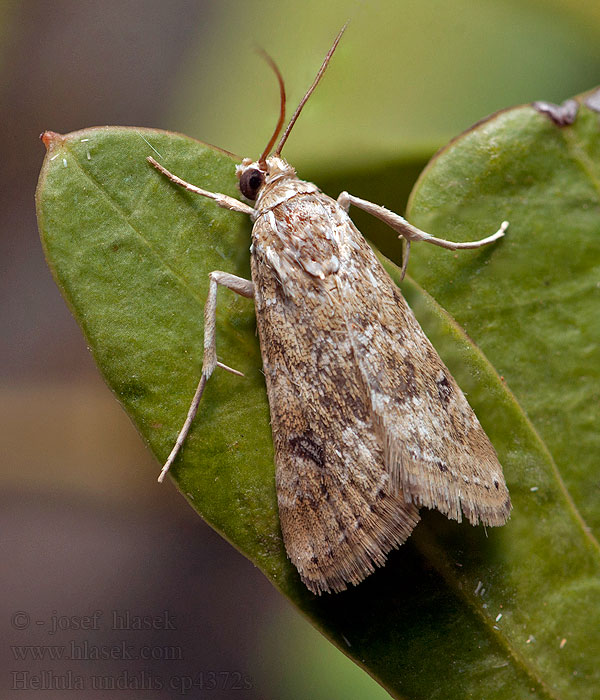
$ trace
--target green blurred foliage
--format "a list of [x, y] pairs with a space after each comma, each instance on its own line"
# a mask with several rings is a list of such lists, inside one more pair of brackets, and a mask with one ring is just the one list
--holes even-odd
[[261, 45], [277, 60], [286, 81], [291, 111], [307, 88], [339, 27], [349, 18], [350, 25], [322, 85], [312, 98], [286, 147], [286, 155], [304, 177], [318, 170], [321, 177], [358, 168], [368, 169], [418, 156], [426, 156], [477, 120], [498, 109], [537, 99], [560, 101], [597, 83], [600, 72], [600, 21], [592, 24], [581, 3], [548, 3], [537, 0], [455, 0], [350, 2], [346, 0], [289, 2], [268, 1], [221, 4], [220, 12], [210, 17], [210, 30], [189, 60], [189, 67], [179, 74], [171, 113], [181, 131], [246, 157], [259, 155], [277, 118], [278, 92], [275, 79], [253, 48]]

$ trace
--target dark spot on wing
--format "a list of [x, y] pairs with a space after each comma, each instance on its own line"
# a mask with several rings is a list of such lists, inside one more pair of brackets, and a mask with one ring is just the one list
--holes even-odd
[[447, 405], [453, 393], [453, 390], [446, 376], [442, 374], [442, 377], [436, 380], [439, 398], [443, 405]]
[[443, 462], [439, 461], [438, 460], [437, 465], [438, 467], [441, 472], [447, 472], [449, 471], [448, 468]]
[[289, 438], [289, 442], [290, 452], [304, 459], [310, 460], [320, 468], [324, 468], [324, 451], [323, 446], [316, 441], [315, 436], [312, 430], [308, 430], [300, 435], [293, 436]]

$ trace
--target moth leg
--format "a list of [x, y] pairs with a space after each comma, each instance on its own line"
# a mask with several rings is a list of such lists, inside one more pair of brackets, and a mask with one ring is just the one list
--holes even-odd
[[347, 212], [352, 204], [378, 218], [400, 234], [406, 242], [406, 246], [402, 269], [402, 278], [405, 273], [409, 255], [411, 241], [424, 241], [450, 250], [467, 249], [472, 249], [484, 246], [497, 240], [503, 236], [509, 224], [508, 221], [503, 221], [499, 229], [493, 234], [478, 241], [462, 242], [455, 242], [437, 238], [413, 226], [401, 216], [384, 207], [351, 195], [343, 191], [338, 198], [338, 204]]
[[214, 271], [209, 274], [209, 291], [204, 310], [204, 350], [202, 372], [201, 377], [192, 400], [185, 422], [179, 433], [174, 446], [158, 477], [158, 481], [162, 482], [165, 476], [179, 452], [188, 434], [197, 411], [204, 389], [209, 378], [216, 367], [220, 367], [239, 376], [244, 376], [241, 372], [231, 368], [217, 360], [215, 331], [216, 327], [216, 313], [217, 291], [219, 284], [243, 296], [250, 298], [254, 297], [254, 289], [252, 281], [221, 271]]
[[250, 215], [255, 214], [254, 209], [246, 204], [227, 195], [219, 193], [213, 193], [198, 187], [187, 182], [172, 173], [154, 159], [150, 155], [146, 160], [155, 168], [173, 182], [179, 185], [185, 189], [194, 193], [213, 199], [220, 207]]

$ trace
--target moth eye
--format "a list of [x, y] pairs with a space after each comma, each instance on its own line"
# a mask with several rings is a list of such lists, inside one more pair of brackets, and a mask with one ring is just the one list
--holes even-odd
[[242, 194], [247, 198], [251, 200], [255, 200], [257, 196], [258, 191], [264, 183], [265, 175], [263, 172], [257, 169], [249, 169], [244, 172], [240, 178], [239, 187]]

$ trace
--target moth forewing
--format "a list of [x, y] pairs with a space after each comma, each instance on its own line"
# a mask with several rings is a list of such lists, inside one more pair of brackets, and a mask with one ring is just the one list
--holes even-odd
[[353, 224], [348, 221], [346, 230], [359, 252], [340, 268], [339, 285], [358, 364], [364, 381], [370, 392], [372, 410], [377, 417], [385, 440], [385, 459], [392, 485], [401, 488], [406, 498], [419, 505], [435, 508], [450, 517], [460, 521], [462, 512], [474, 524], [499, 525], [505, 522], [510, 510], [510, 501], [498, 459], [492, 445], [456, 382], [425, 335], [402, 295]]

